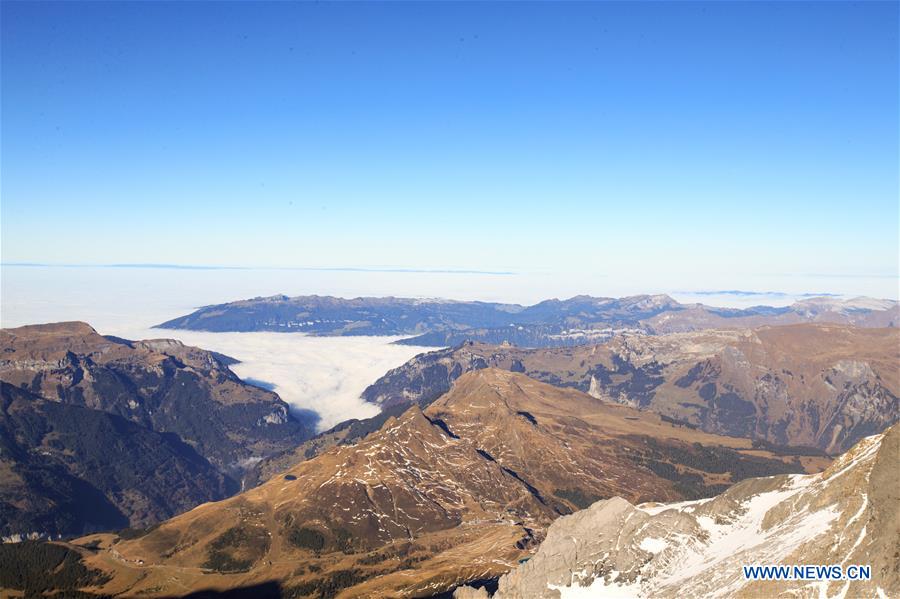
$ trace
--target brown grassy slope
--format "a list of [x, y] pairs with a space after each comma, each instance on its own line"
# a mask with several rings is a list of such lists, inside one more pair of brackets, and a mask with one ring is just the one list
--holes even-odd
[[335, 447], [234, 498], [196, 508], [133, 540], [117, 540], [111, 535], [96, 536], [106, 547], [89, 559], [90, 564], [116, 575], [102, 590], [115, 593], [157, 595], [209, 587], [225, 588], [278, 580], [289, 596], [312, 596], [327, 589], [349, 596], [427, 596], [469, 580], [505, 572], [534, 545], [554, 518], [600, 496], [623, 495], [632, 501], [673, 500], [717, 490], [742, 475], [799, 470], [793, 459], [751, 450], [749, 441], [713, 435], [666, 423], [654, 414], [606, 404], [583, 393], [543, 384], [516, 373], [487, 369], [462, 376], [449, 394], [424, 411], [413, 407], [355, 445]]

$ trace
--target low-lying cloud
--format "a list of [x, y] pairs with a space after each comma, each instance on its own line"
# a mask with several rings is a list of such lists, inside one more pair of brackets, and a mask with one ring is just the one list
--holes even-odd
[[361, 399], [360, 395], [365, 388], [392, 368], [399, 366], [417, 354], [434, 349], [391, 344], [400, 337], [315, 337], [297, 333], [256, 332], [250, 333], [217, 333], [181, 330], [148, 329], [130, 332], [130, 338], [175, 338], [186, 344], [222, 353], [241, 361], [230, 367], [238, 376], [255, 384], [267, 383], [273, 386], [276, 393], [296, 410], [311, 410], [319, 414], [318, 430], [325, 430], [347, 419], [372, 417], [380, 411], [378, 407]]
[[[400, 365], [416, 354], [431, 349], [390, 344], [398, 337], [311, 337], [296, 333], [215, 333], [148, 328], [154, 324], [191, 312], [196, 306], [283, 291], [300, 292], [306, 285], [315, 289], [316, 281], [304, 276], [299, 282], [282, 272], [206, 271], [171, 269], [2, 267], [0, 326], [7, 327], [73, 320], [85, 321], [100, 333], [130, 339], [175, 338], [187, 344], [226, 354], [242, 362], [231, 367], [237, 375], [258, 385], [270, 384], [283, 399], [297, 410], [312, 410], [320, 416], [319, 427], [324, 430], [348, 418], [365, 418], [377, 413], [379, 408], [360, 399], [361, 392], [389, 369]], [[343, 274], [352, 278], [359, 273], [321, 273], [325, 275]]]

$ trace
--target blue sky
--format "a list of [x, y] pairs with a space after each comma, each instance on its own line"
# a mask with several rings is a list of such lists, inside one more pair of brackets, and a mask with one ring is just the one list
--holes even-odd
[[723, 275], [801, 274], [897, 276], [898, 268], [898, 3], [324, 3], [2, 2], [2, 254], [3, 262], [128, 263], [552, 270], [644, 277], [683, 275], [685, 287], [713, 288]]

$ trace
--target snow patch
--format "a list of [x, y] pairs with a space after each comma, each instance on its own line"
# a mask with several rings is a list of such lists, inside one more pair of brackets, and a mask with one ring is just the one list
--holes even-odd
[[641, 550], [655, 554], [664, 550], [669, 544], [663, 539], [650, 537], [646, 537], [641, 542], [639, 546]]

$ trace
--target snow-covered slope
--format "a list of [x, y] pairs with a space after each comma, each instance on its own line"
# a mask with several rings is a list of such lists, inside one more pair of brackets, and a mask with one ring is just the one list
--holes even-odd
[[[811, 475], [792, 475], [744, 480], [716, 498], [672, 504], [644, 504], [635, 506], [620, 498], [597, 502], [589, 508], [555, 521], [534, 558], [501, 578], [495, 598], [551, 598], [766, 597], [900, 597], [900, 482], [897, 477], [900, 460], [900, 424], [882, 434], [863, 439], [823, 473]], [[780, 565], [870, 565], [871, 581], [815, 580], [751, 581], [744, 577], [743, 565]], [[460, 588], [456, 597], [485, 597], [486, 592]]]

